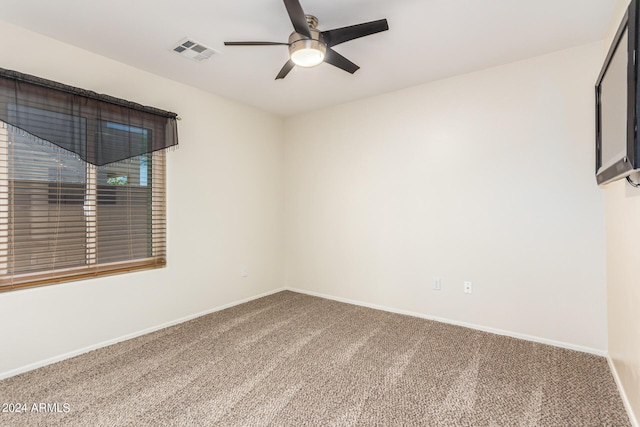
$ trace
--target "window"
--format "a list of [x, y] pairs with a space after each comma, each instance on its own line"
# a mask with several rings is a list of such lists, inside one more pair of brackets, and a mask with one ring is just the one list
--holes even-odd
[[[75, 154], [0, 121], [0, 290], [4, 290], [161, 266], [165, 265], [165, 153], [161, 150], [140, 155], [98, 167], [84, 161]], [[151, 131], [145, 128], [104, 121], [99, 125], [110, 139], [134, 139], [138, 145], [145, 145]], [[83, 130], [86, 126], [81, 119], [66, 120], [70, 128]], [[65, 117], [59, 115], [58, 119], [64, 121]]]
[[177, 114], [10, 70], [0, 68], [0, 291], [143, 269], [166, 266], [165, 150], [177, 146]]

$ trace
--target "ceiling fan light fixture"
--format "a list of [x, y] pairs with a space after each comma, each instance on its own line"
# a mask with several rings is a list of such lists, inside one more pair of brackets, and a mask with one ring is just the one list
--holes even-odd
[[[300, 46], [295, 49], [290, 49], [290, 57], [293, 62], [297, 65], [303, 67], [313, 67], [318, 65], [323, 62], [325, 57], [326, 49], [323, 44], [318, 46]], [[308, 42], [313, 42], [309, 40]]]
[[289, 52], [291, 60], [297, 65], [303, 67], [313, 67], [321, 64], [324, 60], [326, 53], [326, 46], [319, 31], [312, 27], [310, 29], [311, 39], [307, 38], [300, 34], [295, 32], [289, 37]]

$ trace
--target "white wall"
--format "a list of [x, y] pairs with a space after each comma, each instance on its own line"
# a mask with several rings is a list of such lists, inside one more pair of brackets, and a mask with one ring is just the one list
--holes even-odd
[[[594, 111], [593, 88], [600, 66], [602, 45], [597, 43], [408, 89], [287, 119], [285, 123], [285, 285], [313, 292], [539, 338], [604, 354], [607, 347], [605, 269], [604, 194], [596, 186], [594, 175]], [[443, 279], [442, 291], [431, 290], [434, 275]], [[473, 281], [473, 295], [463, 294], [463, 281]]]
[[[283, 123], [281, 118], [212, 95], [32, 33], [3, 22], [0, 26], [0, 66], [176, 112], [184, 119], [179, 122], [180, 149], [168, 154], [168, 266], [163, 269], [68, 283], [33, 289], [0, 293], [0, 378], [50, 359], [249, 297], [281, 287], [283, 275], [282, 246], [282, 143]], [[243, 280], [239, 272], [245, 264], [249, 269], [249, 276]]]
[[[608, 343], [609, 357], [630, 414], [636, 424], [640, 418], [640, 279], [638, 275], [640, 263], [640, 252], [637, 245], [640, 240], [640, 189], [631, 188], [624, 179], [606, 186], [607, 285], [608, 321]], [[601, 57], [603, 61], [628, 4], [628, 0], [621, 0], [611, 21], [608, 34]]]

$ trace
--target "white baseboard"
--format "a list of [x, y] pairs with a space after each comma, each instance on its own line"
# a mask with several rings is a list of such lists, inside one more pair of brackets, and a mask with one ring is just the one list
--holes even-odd
[[543, 338], [474, 324], [428, 315], [421, 313], [384, 306], [340, 297], [294, 288], [286, 288], [286, 290], [346, 303], [375, 309], [400, 314], [411, 316], [464, 327], [477, 330], [534, 342], [596, 355], [606, 357], [607, 355], [606, 351]]
[[621, 381], [614, 363], [609, 354], [606, 358], [613, 376], [622, 400], [625, 408], [630, 420], [632, 427], [640, 427], [638, 420], [634, 413], [631, 405], [627, 395]]
[[[70, 358], [91, 351], [134, 338], [172, 326], [215, 312], [286, 290], [360, 306], [421, 318], [464, 327], [530, 341], [602, 356], [608, 356], [605, 351], [542, 338], [468, 323], [428, 315], [360, 301], [294, 288], [279, 288], [261, 294], [250, 297], [178, 319], [122, 336], [49, 358], [14, 369], [0, 373], [0, 380], [7, 378]], [[639, 427], [636, 423], [635, 427]]]
[[39, 368], [101, 348], [134, 338], [185, 322], [209, 314], [251, 301], [260, 298], [279, 292], [286, 290], [285, 288], [280, 288], [220, 306], [194, 314], [145, 329], [92, 345], [26, 365], [21, 367], [0, 373], [0, 380]]

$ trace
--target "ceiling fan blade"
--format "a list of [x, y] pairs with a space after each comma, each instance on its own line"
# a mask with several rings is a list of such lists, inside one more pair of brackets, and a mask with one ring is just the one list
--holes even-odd
[[379, 20], [355, 25], [324, 31], [321, 33], [327, 46], [330, 47], [358, 38], [384, 31], [389, 29], [388, 24], [386, 19]]
[[355, 64], [327, 46], [324, 62], [328, 63], [337, 67], [352, 74], [356, 72], [360, 67]]
[[280, 79], [284, 79], [287, 75], [294, 67], [295, 65], [292, 60], [288, 60], [280, 71], [276, 78], [276, 80]]
[[308, 38], [311, 38], [311, 34], [309, 28], [305, 14], [298, 0], [284, 0], [284, 3], [294, 28], [295, 32], [299, 33]]
[[252, 41], [247, 41], [245, 42], [224, 42], [225, 47], [226, 46], [260, 46], [281, 45], [288, 45], [288, 43], [274, 42]]

